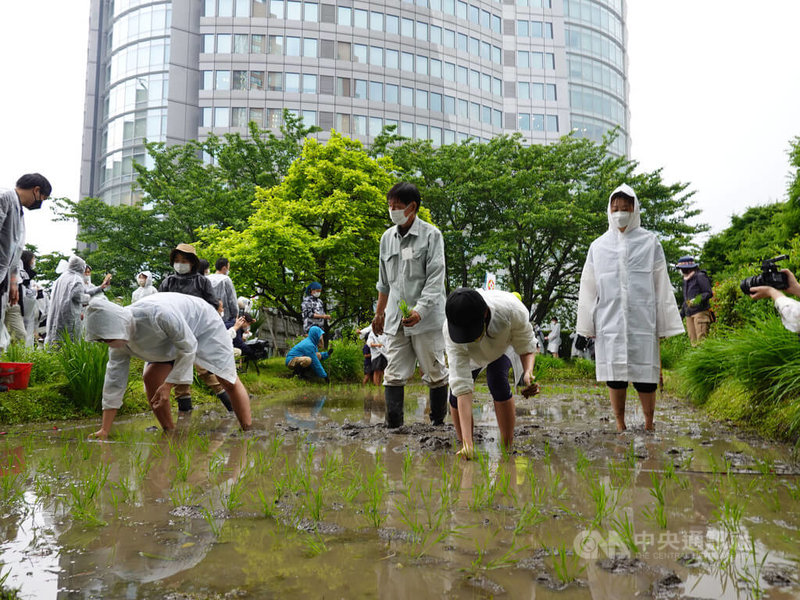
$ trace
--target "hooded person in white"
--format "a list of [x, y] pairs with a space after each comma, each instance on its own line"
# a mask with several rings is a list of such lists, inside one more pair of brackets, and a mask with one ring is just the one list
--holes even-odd
[[652, 430], [655, 405], [655, 390], [660, 378], [659, 339], [681, 334], [684, 330], [668, 274], [664, 252], [656, 235], [640, 226], [640, 204], [633, 189], [623, 183], [610, 195], [608, 210], [609, 230], [591, 243], [581, 278], [576, 331], [583, 336], [595, 338], [596, 380], [607, 382], [619, 432], [625, 430], [625, 399], [628, 382], [634, 382], [640, 397], [647, 430]]
[[150, 271], [142, 271], [137, 276], [136, 280], [137, 286], [132, 295], [132, 304], [144, 298], [153, 294], [158, 293], [158, 291], [153, 285], [153, 278]]
[[198, 365], [215, 374], [229, 395], [236, 415], [243, 429], [250, 429], [251, 419], [248, 393], [237, 376], [231, 340], [219, 315], [205, 300], [184, 294], [166, 292], [152, 295], [126, 307], [121, 307], [101, 297], [90, 303], [86, 313], [86, 335], [88, 340], [106, 342], [110, 347], [103, 391], [103, 409], [102, 428], [93, 435], [100, 438], [107, 438], [127, 387], [131, 357], [135, 356], [147, 362], [143, 375], [146, 394], [155, 415], [164, 430], [174, 429], [169, 402], [170, 391], [174, 385], [191, 383], [193, 378], [193, 365]]
[[85, 292], [84, 274], [86, 266], [85, 260], [77, 256], [71, 256], [65, 269], [55, 281], [51, 292], [47, 320], [46, 343], [50, 345], [58, 343], [61, 339], [62, 332], [66, 331], [71, 340], [75, 341], [81, 338], [81, 314], [84, 305], [89, 302], [89, 297]]
[[557, 319], [554, 316], [551, 322], [551, 329], [546, 338], [548, 342], [547, 347], [547, 351], [552, 355], [557, 358], [558, 356], [561, 343], [561, 328]]

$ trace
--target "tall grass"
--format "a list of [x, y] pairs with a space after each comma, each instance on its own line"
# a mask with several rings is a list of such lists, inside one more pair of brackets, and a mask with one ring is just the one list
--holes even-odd
[[100, 412], [102, 405], [102, 392], [108, 355], [108, 348], [105, 344], [89, 342], [84, 340], [72, 341], [66, 335], [62, 340], [58, 352], [58, 358], [62, 369], [67, 379], [67, 388], [70, 398], [79, 406], [88, 412]]
[[17, 342], [10, 345], [2, 355], [2, 362], [14, 362], [31, 363], [33, 364], [30, 377], [29, 384], [34, 385], [51, 382], [61, 374], [61, 366], [58, 358], [57, 351], [52, 351], [35, 347], [28, 347], [23, 344]]
[[753, 325], [707, 340], [701, 345], [687, 353], [678, 366], [678, 373], [683, 377], [688, 393], [695, 402], [704, 403], [713, 391], [727, 379], [735, 379], [753, 394], [756, 402], [776, 403], [786, 399], [800, 397], [800, 342], [797, 335], [786, 330], [777, 316], [770, 316], [757, 326]]

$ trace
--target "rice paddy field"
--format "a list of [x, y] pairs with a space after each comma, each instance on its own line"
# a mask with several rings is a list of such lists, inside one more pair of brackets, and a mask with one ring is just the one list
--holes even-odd
[[204, 406], [178, 419], [178, 430], [169, 436], [157, 430], [150, 414], [120, 419], [109, 443], [86, 440], [97, 421], [36, 425], [6, 430], [0, 438], [0, 575], [4, 592], [23, 598], [524, 598], [800, 598], [800, 463], [793, 449], [711, 421], [679, 399], [659, 399], [654, 434], [644, 432], [633, 392], [628, 401], [628, 432], [616, 434], [604, 386], [550, 385], [531, 400], [518, 400], [515, 450], [503, 456], [489, 394], [477, 393], [474, 409], [478, 458], [470, 463], [457, 458], [453, 425], [436, 428], [427, 424], [425, 391], [416, 387], [406, 391], [405, 426], [395, 432], [384, 429], [382, 394], [375, 388], [316, 388], [254, 399], [254, 430], [243, 434], [221, 407]]

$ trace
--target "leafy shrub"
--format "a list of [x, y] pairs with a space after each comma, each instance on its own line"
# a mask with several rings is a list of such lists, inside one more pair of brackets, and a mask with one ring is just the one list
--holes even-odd
[[534, 372], [537, 381], [564, 381], [590, 379], [595, 377], [595, 366], [594, 362], [584, 359], [579, 359], [567, 361], [559, 358], [555, 358], [547, 354], [537, 354], [535, 363]]
[[328, 373], [331, 381], [342, 382], [353, 382], [360, 381], [363, 376], [363, 361], [362, 348], [363, 344], [359, 344], [354, 342], [339, 341], [333, 343], [334, 353], [322, 364]]
[[58, 353], [60, 363], [67, 380], [67, 390], [72, 401], [85, 410], [91, 412], [100, 412], [102, 405], [102, 392], [108, 355], [108, 348], [105, 344], [90, 342], [84, 340], [72, 341], [66, 335], [62, 340]]
[[2, 362], [27, 362], [33, 364], [30, 378], [29, 385], [35, 385], [45, 383], [49, 383], [61, 375], [62, 371], [61, 365], [58, 357], [57, 352], [35, 347], [28, 347], [19, 343], [15, 343], [8, 347], [2, 358]]

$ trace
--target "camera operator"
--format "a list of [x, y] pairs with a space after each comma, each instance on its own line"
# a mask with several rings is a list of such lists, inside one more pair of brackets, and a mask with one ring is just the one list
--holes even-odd
[[684, 300], [680, 310], [681, 314], [686, 320], [686, 326], [692, 346], [696, 345], [707, 336], [711, 319], [709, 302], [712, 296], [712, 289], [710, 281], [706, 273], [700, 270], [698, 265], [692, 256], [685, 256], [680, 258], [675, 266], [681, 271], [683, 279], [683, 296]]
[[[800, 333], [800, 302], [794, 299], [788, 297], [780, 290], [770, 286], [758, 286], [750, 288], [749, 293], [753, 299], [771, 298], [774, 302], [775, 307], [780, 315], [783, 324], [786, 329], [796, 333]], [[800, 297], [800, 286], [794, 274], [789, 269], [783, 269], [779, 272], [784, 274], [788, 284], [785, 291], [795, 296]]]

